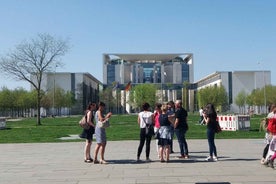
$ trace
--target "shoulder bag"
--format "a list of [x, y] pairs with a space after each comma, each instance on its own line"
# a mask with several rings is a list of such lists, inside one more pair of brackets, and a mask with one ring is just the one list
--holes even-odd
[[156, 133], [154, 133], [154, 128], [152, 124], [147, 124], [143, 116], [142, 117], [142, 118], [144, 122], [146, 125], [146, 135], [148, 136], [152, 136]]
[[108, 128], [110, 125], [108, 117], [107, 119], [106, 119], [103, 121], [98, 120], [98, 127], [101, 128]]
[[220, 133], [222, 130], [218, 121], [215, 121], [215, 133]]
[[82, 128], [87, 129], [91, 128], [90, 127], [90, 126], [87, 121], [87, 112], [81, 119], [79, 122], [79, 124]]

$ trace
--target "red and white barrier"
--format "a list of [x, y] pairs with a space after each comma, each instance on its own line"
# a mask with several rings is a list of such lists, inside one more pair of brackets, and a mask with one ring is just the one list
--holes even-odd
[[249, 130], [250, 128], [250, 116], [248, 115], [219, 115], [218, 118], [218, 120], [222, 130], [228, 131], [245, 130]]

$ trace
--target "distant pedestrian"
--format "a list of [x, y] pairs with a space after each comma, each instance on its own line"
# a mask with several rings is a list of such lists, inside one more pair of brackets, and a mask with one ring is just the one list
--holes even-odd
[[140, 127], [140, 142], [138, 148], [137, 155], [137, 159], [138, 163], [140, 160], [140, 156], [143, 149], [144, 144], [146, 141], [146, 161], [150, 161], [150, 157], [149, 159], [150, 153], [150, 147], [152, 135], [154, 134], [154, 128], [153, 130], [154, 122], [154, 118], [153, 114], [150, 110], [150, 106], [149, 103], [144, 103], [142, 106], [142, 110], [138, 115], [138, 121], [137, 119], [138, 124]]
[[199, 114], [200, 118], [199, 123], [200, 125], [204, 125], [205, 124], [203, 116], [203, 110], [204, 112], [203, 107], [201, 107], [199, 111]]
[[203, 115], [205, 123], [206, 121], [207, 129], [207, 136], [209, 148], [209, 156], [204, 160], [209, 161], [218, 161], [217, 152], [217, 151], [214, 139], [215, 139], [215, 132], [217, 124], [216, 125], [217, 118], [217, 114], [215, 108], [213, 104], [207, 104], [205, 108], [204, 114]]
[[175, 103], [175, 109], [176, 107], [175, 116], [174, 128], [178, 141], [180, 150], [180, 154], [179, 158], [185, 158], [185, 159], [189, 158], [188, 144], [187, 143], [185, 135], [188, 130], [188, 125], [187, 120], [188, 114], [186, 110], [182, 107], [182, 103], [181, 100], [177, 100]]

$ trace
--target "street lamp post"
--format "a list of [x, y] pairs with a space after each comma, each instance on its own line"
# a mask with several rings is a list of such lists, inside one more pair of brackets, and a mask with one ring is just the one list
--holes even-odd
[[[265, 113], [267, 113], [267, 106], [266, 91], [266, 85], [265, 72], [263, 66], [262, 67], [263, 78], [264, 84], [264, 101]], [[258, 62], [259, 65], [262, 65], [260, 64], [262, 63]]]
[[161, 80], [161, 100], [163, 104], [163, 82], [164, 81], [165, 83], [165, 76], [167, 75], [166, 72], [163, 72], [164, 78], [163, 76], [163, 80], [162, 82], [162, 77]]
[[55, 116], [55, 81], [56, 73], [56, 69], [57, 65], [55, 65], [54, 75], [53, 84], [53, 116]]
[[267, 115], [267, 105], [266, 92], [266, 83], [265, 76], [265, 72], [263, 69], [263, 73], [264, 87], [264, 100], [265, 112]]

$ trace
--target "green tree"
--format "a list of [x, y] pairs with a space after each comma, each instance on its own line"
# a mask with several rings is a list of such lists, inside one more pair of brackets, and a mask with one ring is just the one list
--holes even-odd
[[188, 102], [188, 95], [189, 97], [188, 91], [190, 84], [188, 81], [185, 81], [183, 84], [182, 99], [183, 106], [186, 110], [190, 110], [187, 108], [189, 107]]
[[104, 102], [106, 105], [106, 109], [109, 111], [114, 111], [114, 110], [116, 107], [116, 98], [114, 98], [112, 93], [113, 91], [111, 87], [108, 87], [106, 88], [102, 91], [101, 91], [99, 95], [100, 97], [100, 101]]
[[54, 97], [55, 99], [54, 104], [55, 102], [54, 106], [57, 110], [57, 114], [60, 115], [61, 108], [64, 107], [65, 107], [65, 91], [59, 87], [56, 87], [54, 93]]
[[[75, 102], [75, 100], [73, 94], [69, 91], [65, 92], [65, 90], [57, 86], [55, 89], [55, 91], [51, 90], [44, 94], [41, 101], [41, 106], [47, 109], [48, 110], [53, 107], [55, 107], [57, 110], [58, 115], [60, 115], [61, 111], [61, 109], [65, 107], [70, 109]], [[56, 100], [53, 100], [54, 99]]]
[[26, 114], [29, 116], [31, 115], [30, 112], [31, 108], [33, 108], [33, 110], [36, 106], [36, 92], [37, 91], [33, 90], [29, 92], [28, 92], [25, 97], [24, 99], [24, 103], [26, 107], [26, 112], [27, 110]]
[[276, 103], [276, 86], [268, 85], [265, 86], [265, 91], [263, 91], [264, 95], [264, 98], [267, 98], [263, 100], [265, 101], [266, 99], [266, 105], [268, 106], [274, 103]]
[[137, 109], [138, 110], [142, 105], [145, 102], [149, 103], [151, 107], [154, 107], [155, 104], [158, 99], [158, 98], [156, 95], [157, 88], [156, 87], [154, 84], [139, 84], [132, 88], [130, 95], [130, 101], [129, 101], [133, 108]]
[[256, 89], [252, 91], [254, 105], [259, 106], [264, 105], [264, 94], [262, 90], [260, 89]]
[[246, 103], [250, 106], [253, 106], [254, 104], [254, 98], [252, 94], [248, 94], [250, 95], [247, 95], [246, 99]]
[[30, 42], [24, 42], [16, 46], [15, 50], [5, 56], [1, 58], [0, 66], [0, 70], [7, 76], [15, 78], [17, 80], [21, 80], [29, 82], [33, 86], [37, 93], [37, 125], [41, 125], [40, 116], [40, 111], [42, 95], [41, 85], [43, 73], [53, 71], [54, 69], [62, 64], [59, 60], [61, 56], [65, 55], [69, 48], [67, 41], [60, 39], [56, 39], [52, 36], [48, 34], [38, 34], [38, 37], [29, 41]]
[[265, 87], [252, 90], [252, 91], [248, 96], [248, 97], [247, 101], [248, 105], [252, 106], [256, 106], [258, 108], [258, 112], [260, 112], [261, 107], [262, 107], [266, 106], [263, 112], [267, 112], [267, 106], [272, 105], [270, 104], [276, 103], [276, 86], [268, 85], [265, 86]]
[[69, 114], [71, 114], [71, 108], [76, 102], [75, 97], [74, 99], [74, 94], [72, 92], [68, 91], [65, 93], [64, 99], [64, 103], [65, 107], [68, 107], [70, 111]]
[[228, 96], [224, 87], [222, 86], [209, 86], [205, 88], [199, 90], [197, 94], [198, 104], [200, 108], [200, 106], [204, 106], [209, 103], [215, 104], [214, 105], [217, 109], [221, 111], [225, 111], [228, 110]]
[[11, 90], [7, 89], [9, 88], [3, 87], [0, 94], [0, 105], [1, 111], [2, 111], [4, 116], [11, 116], [12, 114], [10, 113], [13, 106], [13, 98]]
[[13, 97], [13, 108], [16, 109], [17, 112], [13, 115], [21, 116], [24, 116], [24, 113], [26, 109], [26, 99], [28, 96], [28, 94], [29, 92], [22, 88], [17, 88], [19, 89], [16, 89], [12, 91]]
[[32, 91], [30, 92], [22, 88], [18, 88], [14, 90], [10, 90], [4, 87], [3, 87], [0, 92], [0, 111], [3, 116], [13, 116], [11, 117], [19, 116], [23, 116], [27, 115], [30, 116], [30, 110], [35, 107], [35, 96]]
[[51, 91], [49, 91], [46, 93], [43, 92], [41, 100], [41, 106], [47, 109], [51, 108], [52, 106], [53, 108], [53, 92]]
[[239, 92], [235, 99], [235, 103], [239, 108], [239, 113], [240, 113], [244, 114], [246, 110], [245, 108], [247, 97], [247, 95], [245, 91], [243, 90]]

